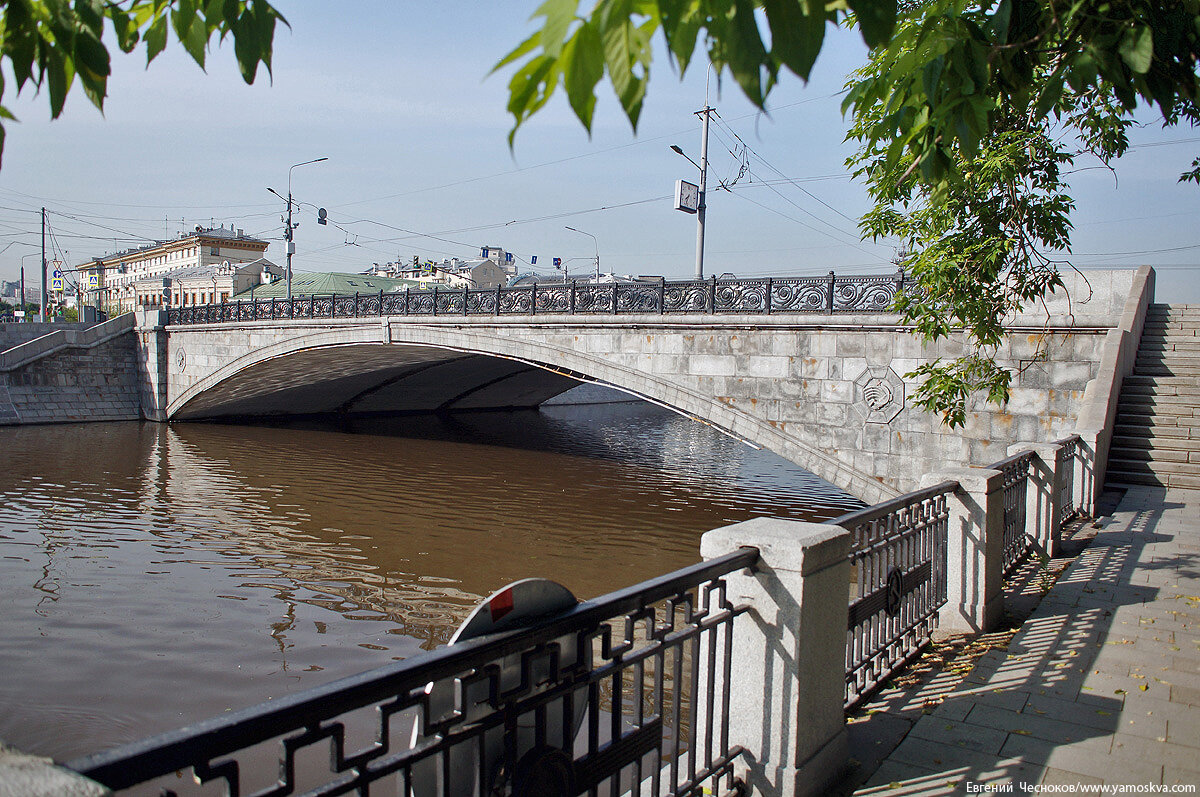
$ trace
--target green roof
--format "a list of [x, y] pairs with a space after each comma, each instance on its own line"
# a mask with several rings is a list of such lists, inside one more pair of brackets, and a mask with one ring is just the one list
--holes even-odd
[[[366, 294], [384, 292], [402, 291], [406, 288], [418, 288], [420, 283], [414, 280], [388, 278], [349, 273], [294, 273], [292, 281], [292, 296], [327, 295], [336, 294], [341, 295]], [[253, 290], [253, 298], [284, 298], [287, 294], [286, 280], [280, 278], [269, 284], [255, 286]], [[252, 291], [244, 291], [233, 298], [238, 299], [249, 299]]]

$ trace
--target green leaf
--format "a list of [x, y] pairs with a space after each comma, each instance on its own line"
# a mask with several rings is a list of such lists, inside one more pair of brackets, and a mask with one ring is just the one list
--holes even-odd
[[645, 92], [645, 78], [635, 73], [634, 67], [650, 60], [647, 43], [640, 40], [637, 29], [628, 18], [617, 18], [607, 22], [601, 33], [606, 66], [616, 94], [631, 124], [635, 130]]
[[1126, 31], [1122, 38], [1118, 50], [1122, 58], [1133, 72], [1137, 74], [1145, 74], [1149, 72], [1153, 57], [1153, 29], [1148, 25], [1141, 25]]
[[722, 57], [747, 98], [760, 108], [764, 106], [765, 98], [762, 83], [763, 68], [769, 67], [766, 49], [762, 41], [754, 11], [754, 5], [748, 0], [733, 0], [726, 18], [725, 38], [718, 44]]
[[891, 38], [896, 23], [897, 7], [895, 0], [847, 0], [848, 5], [854, 13], [862, 33], [864, 40], [869, 47], [875, 47], [886, 44]]
[[991, 16], [988, 25], [988, 33], [995, 42], [1002, 45], [1007, 44], [1009, 39], [1009, 30], [1012, 13], [1012, 0], [1000, 0]]
[[205, 59], [209, 35], [207, 27], [201, 18], [194, 16], [184, 33], [180, 36], [180, 40], [185, 49], [203, 70], [205, 66]]
[[658, 2], [661, 27], [670, 52], [679, 65], [681, 73], [685, 72], [695, 51], [697, 42], [704, 20], [699, 11], [697, 0], [661, 0]]
[[98, 39], [87, 32], [80, 32], [75, 39], [75, 50], [74, 54], [76, 67], [82, 76], [85, 72], [102, 79], [110, 74], [110, 61], [108, 52]]
[[576, 20], [577, 0], [545, 0], [535, 13], [535, 17], [542, 17], [544, 21], [541, 32], [540, 40], [545, 54], [551, 57], [557, 57], [562, 53], [567, 37], [567, 33], [571, 23]]
[[763, 5], [770, 30], [772, 46], [771, 53], [781, 63], [801, 78], [807, 80], [823, 43], [827, 19], [822, 5], [800, 3], [795, 0], [764, 0]]
[[74, 72], [71, 62], [60, 50], [50, 49], [47, 53], [46, 78], [48, 85], [52, 118], [57, 118], [61, 115], [65, 102], [67, 94], [74, 80]]
[[147, 64], [151, 62], [165, 49], [167, 37], [167, 18], [164, 13], [156, 17], [146, 30], [143, 36], [147, 50]]
[[604, 73], [604, 49], [599, 35], [594, 25], [588, 22], [579, 27], [563, 49], [562, 53], [564, 82], [570, 104], [584, 126], [590, 133], [596, 98], [594, 90]]
[[537, 48], [541, 41], [541, 31], [539, 30], [530, 35], [526, 40], [516, 47], [500, 60], [492, 69], [492, 73], [516, 61], [532, 52]]

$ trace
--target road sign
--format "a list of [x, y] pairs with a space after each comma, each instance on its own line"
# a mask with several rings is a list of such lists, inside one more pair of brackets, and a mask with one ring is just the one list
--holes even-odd
[[55, 271], [51, 279], [51, 290], [58, 292], [63, 292], [63, 278], [61, 272]]

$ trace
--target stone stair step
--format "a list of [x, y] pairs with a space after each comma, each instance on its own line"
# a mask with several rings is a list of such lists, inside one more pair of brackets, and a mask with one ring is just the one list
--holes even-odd
[[1138, 352], [1139, 356], [1173, 357], [1178, 356], [1195, 358], [1200, 352], [1200, 337], [1195, 337], [1186, 341], [1177, 340], [1149, 341], [1143, 339], [1140, 344]]
[[1186, 323], [1200, 321], [1200, 316], [1193, 312], [1183, 311], [1170, 312], [1172, 311], [1162, 312], [1152, 311], [1147, 313], [1145, 323]]
[[1191, 408], [1176, 406], [1172, 407], [1132, 406], [1122, 403], [1118, 408], [1116, 423], [1123, 425], [1145, 426], [1150, 427], [1166, 426], [1179, 427], [1200, 426], [1200, 420]]
[[1124, 447], [1118, 448], [1114, 446], [1109, 453], [1109, 462], [1137, 462], [1158, 464], [1175, 463], [1191, 463], [1196, 470], [1200, 471], [1200, 447], [1196, 451], [1153, 448], [1130, 448]]
[[1181, 407], [1189, 409], [1197, 407], [1198, 402], [1196, 396], [1167, 393], [1154, 393], [1131, 390], [1127, 391], [1123, 389], [1120, 395], [1120, 407], [1136, 407], [1151, 406], [1156, 407], [1164, 411], [1172, 411], [1176, 408]]
[[1109, 460], [1109, 467], [1121, 472], [1142, 473], [1194, 475], [1200, 477], [1200, 463], [1192, 462], [1158, 461], [1136, 460], [1115, 458], [1110, 455]]
[[1157, 377], [1129, 376], [1124, 380], [1121, 390], [1121, 400], [1124, 401], [1126, 396], [1164, 397], [1168, 396], [1189, 397], [1194, 401], [1200, 402], [1200, 380], [1194, 380], [1184, 377]]
[[1119, 416], [1113, 434], [1125, 437], [1133, 437], [1149, 439], [1165, 438], [1191, 440], [1200, 440], [1200, 428], [1175, 426], [1163, 424], [1156, 425], [1141, 423], [1123, 423]]
[[1110, 484], [1136, 484], [1167, 487], [1182, 489], [1200, 490], [1200, 476], [1192, 476], [1180, 474], [1167, 474], [1139, 473], [1120, 471], [1115, 471], [1110, 468], [1106, 473], [1106, 482]]
[[1110, 453], [1117, 450], [1180, 451], [1200, 451], [1200, 438], [1172, 437], [1157, 435], [1114, 434], [1111, 444]]
[[1144, 362], [1139, 358], [1135, 365], [1134, 373], [1138, 375], [1153, 376], [1200, 377], [1200, 366], [1181, 365], [1176, 363]]

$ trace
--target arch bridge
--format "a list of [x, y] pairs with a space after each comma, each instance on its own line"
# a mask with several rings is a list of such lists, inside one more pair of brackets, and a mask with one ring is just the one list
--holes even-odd
[[1083, 394], [1097, 373], [1107, 333], [1116, 325], [1129, 294], [1132, 272], [1103, 272], [1085, 285], [1074, 283], [1048, 307], [1013, 319], [998, 358], [1018, 371], [1009, 403], [999, 408], [978, 402], [963, 429], [951, 430], [910, 402], [915, 384], [904, 376], [925, 361], [958, 355], [962, 342], [951, 338], [926, 347], [887, 310], [904, 277], [834, 277], [644, 284], [573, 284], [490, 290], [448, 290], [235, 303], [140, 313], [138, 333], [144, 366], [143, 412], [160, 421], [256, 416], [441, 412], [533, 408], [581, 382], [599, 382], [680, 412], [777, 453], [871, 503], [913, 488], [924, 472], [1002, 459], [1010, 443], [1050, 441], [1075, 432]]

